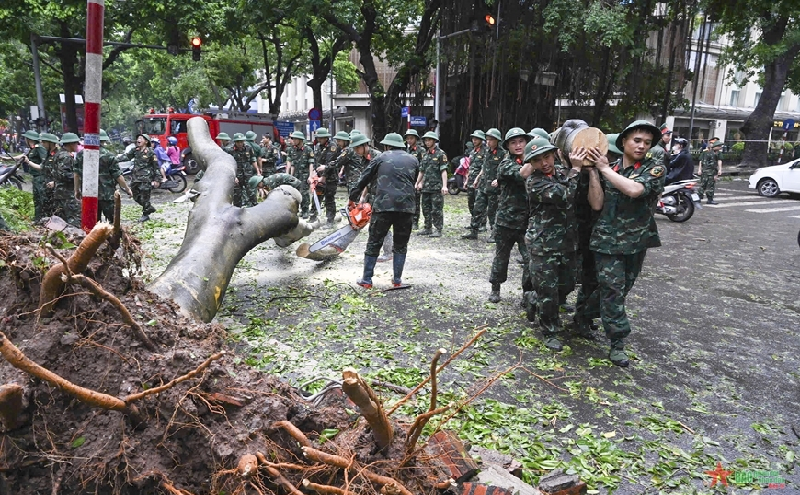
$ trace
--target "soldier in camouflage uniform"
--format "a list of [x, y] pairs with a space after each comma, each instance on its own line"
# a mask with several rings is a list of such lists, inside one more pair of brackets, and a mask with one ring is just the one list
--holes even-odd
[[[99, 152], [100, 154], [98, 168], [98, 203], [97, 220], [101, 221], [101, 214], [104, 215], [108, 222], [113, 222], [115, 212], [114, 193], [117, 185], [131, 197], [133, 194], [121, 173], [116, 155], [111, 152], [104, 146], [111, 141], [106, 131], [101, 129], [99, 133], [99, 138], [101, 145]], [[84, 152], [82, 151], [76, 156], [75, 167], [75, 173], [78, 180], [77, 189], [80, 191], [83, 174], [83, 170]]]
[[302, 218], [308, 218], [311, 203], [310, 188], [308, 181], [315, 167], [314, 149], [309, 145], [305, 144], [305, 136], [300, 131], [296, 131], [290, 134], [292, 145], [287, 148], [287, 171], [301, 181], [302, 185], [300, 191], [302, 196], [301, 209], [301, 214]]
[[267, 194], [272, 190], [282, 185], [287, 185], [299, 190], [301, 186], [301, 182], [296, 178], [289, 174], [283, 173], [276, 173], [269, 176], [256, 175], [251, 177], [248, 183], [251, 188], [257, 189], [258, 193], [258, 199], [266, 198]]
[[[342, 181], [346, 177], [345, 172], [346, 166], [355, 155], [354, 150], [349, 145], [351, 141], [350, 135], [344, 131], [338, 131], [334, 138], [340, 150], [334, 162], [333, 166], [337, 174], [337, 181]], [[346, 193], [349, 194], [349, 188]]]
[[261, 175], [267, 177], [275, 173], [277, 165], [280, 160], [280, 148], [279, 144], [273, 144], [270, 136], [265, 134], [261, 142], [262, 148]]
[[700, 155], [700, 163], [698, 173], [701, 177], [700, 188], [698, 192], [700, 199], [705, 195], [707, 198], [707, 204], [718, 204], [714, 201], [715, 187], [716, 180], [720, 177], [722, 168], [721, 151], [723, 143], [718, 140], [708, 146]]
[[481, 130], [475, 130], [471, 136], [473, 148], [469, 155], [469, 170], [466, 185], [468, 192], [468, 206], [471, 217], [470, 225], [467, 228], [471, 231], [461, 237], [467, 239], [478, 239], [478, 231], [485, 228], [485, 216], [483, 219], [483, 224], [479, 225], [477, 229], [473, 228], [473, 224], [480, 220], [475, 218], [475, 211], [474, 206], [477, 193], [476, 189], [478, 176], [482, 170], [484, 161], [487, 155], [487, 151], [485, 143], [485, 133]]
[[[42, 167], [46, 188], [50, 191], [49, 204], [46, 208], [50, 216], [59, 216], [71, 225], [80, 228], [81, 224], [81, 208], [76, 196], [76, 183], [74, 175], [74, 159], [72, 155], [76, 150], [80, 141], [77, 135], [73, 133], [66, 133], [61, 137], [62, 148], [47, 157]], [[43, 135], [42, 140], [46, 139]]]
[[613, 364], [624, 367], [630, 363], [624, 350], [624, 340], [630, 332], [630, 326], [625, 309], [625, 299], [641, 270], [647, 249], [661, 245], [654, 216], [655, 206], [663, 190], [666, 169], [660, 162], [647, 157], [650, 146], [660, 135], [659, 129], [647, 121], [639, 120], [631, 123], [617, 138], [616, 145], [624, 153], [620, 160], [610, 165], [597, 149], [588, 150], [588, 158], [594, 162], [600, 173], [604, 194], [602, 210], [594, 228], [590, 242], [590, 249], [595, 253], [601, 305], [600, 310], [602, 322], [607, 336], [611, 342], [609, 357]]
[[43, 217], [44, 205], [46, 199], [46, 195], [44, 177], [41, 171], [41, 165], [47, 157], [48, 152], [43, 146], [39, 144], [40, 138], [39, 134], [34, 131], [30, 130], [24, 133], [27, 144], [30, 149], [23, 159], [23, 163], [27, 165], [32, 176], [32, 188], [35, 211], [34, 216], [34, 221], [37, 222]]
[[255, 175], [255, 170], [256, 158], [252, 149], [246, 142], [245, 136], [240, 133], [236, 133], [233, 137], [234, 145], [224, 149], [233, 157], [236, 164], [236, 173], [233, 200], [234, 206], [241, 207], [247, 207], [257, 205], [256, 191], [249, 188], [249, 179]]
[[[420, 164], [425, 152], [424, 148], [418, 143], [419, 139], [419, 133], [414, 129], [408, 129], [405, 134], [406, 151], [417, 159]], [[415, 189], [415, 210], [413, 218], [412, 230], [417, 230], [418, 228], [421, 209], [421, 192]]]
[[650, 152], [651, 157], [661, 164], [668, 168], [671, 157], [670, 150], [670, 143], [673, 133], [668, 127], [666, 123], [660, 126], [660, 133], [659, 140], [651, 147]]
[[523, 270], [522, 287], [524, 292], [531, 291], [531, 282], [529, 270], [529, 258], [525, 243], [526, 226], [528, 222], [528, 204], [525, 186], [525, 179], [519, 174], [523, 161], [525, 147], [531, 137], [518, 127], [513, 127], [507, 133], [503, 144], [509, 153], [498, 167], [497, 176], [498, 186], [500, 191], [495, 224], [496, 247], [490, 274], [491, 291], [488, 300], [495, 303], [500, 301], [500, 287], [507, 279], [509, 259], [515, 243], [523, 259]]
[[442, 237], [444, 197], [448, 193], [447, 178], [448, 157], [438, 146], [439, 138], [434, 132], [430, 131], [423, 135], [423, 140], [426, 150], [419, 167], [419, 173], [416, 185], [416, 189], [422, 193], [421, 200], [422, 213], [424, 218], [424, 229], [418, 232], [418, 235], [429, 235], [433, 237]]
[[263, 149], [260, 145], [255, 142], [257, 135], [253, 130], [245, 132], [245, 137], [247, 144], [252, 150], [256, 159], [255, 167], [255, 171], [257, 175], [262, 175], [262, 165]]
[[495, 242], [494, 235], [494, 228], [499, 190], [496, 178], [498, 167], [508, 153], [498, 145], [502, 138], [499, 129], [493, 128], [486, 131], [486, 141], [487, 147], [482, 169], [475, 181], [477, 190], [471, 226], [472, 230], [477, 231], [485, 224], [487, 218], [493, 232], [486, 241], [491, 243]]
[[152, 188], [160, 186], [158, 180], [160, 176], [160, 172], [155, 154], [150, 148], [150, 140], [148, 135], [144, 134], [139, 134], [136, 139], [136, 147], [131, 150], [124, 156], [133, 161], [133, 168], [131, 174], [131, 179], [130, 188], [133, 194], [134, 201], [142, 206], [143, 210], [142, 215], [138, 221], [143, 222], [150, 220], [149, 215], [157, 210], [150, 203]]
[[324, 203], [327, 223], [330, 226], [334, 224], [337, 212], [335, 200], [338, 183], [338, 177], [336, 161], [342, 150], [335, 144], [330, 142], [331, 135], [326, 128], [321, 127], [316, 130], [317, 143], [315, 150], [316, 174], [322, 179], [317, 186], [317, 194]]
[[[45, 151], [46, 155], [44, 160], [39, 167], [40, 174], [43, 186], [43, 191], [42, 208], [41, 213], [43, 218], [53, 215], [52, 208], [52, 189], [47, 187], [46, 168], [52, 167], [52, 161], [59, 150], [58, 145], [59, 140], [57, 136], [49, 133], [42, 133], [40, 136], [41, 145]], [[36, 168], [32, 164], [31, 168]]]
[[558, 352], [564, 348], [557, 334], [560, 328], [559, 317], [559, 307], [560, 293], [565, 287], [571, 290], [575, 284], [575, 251], [576, 247], [574, 201], [582, 165], [582, 159], [572, 160], [572, 168], [568, 170], [555, 167], [555, 147], [548, 141], [539, 136], [526, 145], [525, 162], [520, 174], [527, 179], [526, 186], [530, 208], [530, 218], [526, 235], [526, 242], [530, 256], [530, 271], [537, 300], [539, 322], [545, 346]]
[[[351, 142], [349, 146], [353, 151], [353, 158], [345, 164], [345, 170], [346, 180], [348, 184], [348, 194], [352, 194], [352, 190], [356, 187], [363, 172], [371, 161], [381, 155], [381, 152], [373, 148], [369, 144], [369, 139], [364, 135], [359, 133], [355, 135], [351, 134]], [[374, 184], [368, 184], [368, 188], [363, 188], [359, 190], [360, 194], [365, 193], [364, 202], [371, 202], [370, 194], [374, 193]]]
[[398, 287], [402, 286], [402, 277], [413, 220], [415, 187], [419, 170], [418, 160], [404, 150], [405, 145], [401, 136], [395, 133], [390, 133], [380, 142], [388, 150], [371, 160], [350, 192], [349, 199], [354, 203], [360, 200], [362, 190], [370, 184], [376, 184], [372, 204], [373, 211], [365, 253], [363, 276], [356, 282], [363, 287], [371, 289], [374, 270], [385, 237], [391, 228], [394, 232], [393, 259], [393, 286]]

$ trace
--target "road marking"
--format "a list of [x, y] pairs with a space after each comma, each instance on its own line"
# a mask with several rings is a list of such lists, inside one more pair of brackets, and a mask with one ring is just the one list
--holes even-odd
[[721, 197], [715, 194], [714, 199], [720, 201], [736, 200], [749, 199], [757, 199], [764, 200], [768, 198], [753, 195], [735, 196], [725, 196]]
[[748, 201], [743, 202], [735, 203], [718, 204], [714, 205], [715, 204], [705, 204], [701, 205], [705, 208], [707, 207], [710, 208], [722, 208], [740, 206], [764, 205], [764, 202], [757, 201], [755, 202]]
[[789, 211], [800, 210], [800, 206], [796, 206], [792, 207], [777, 208], [757, 209], [746, 209], [744, 210], [750, 212], [763, 213], [780, 212], [785, 211]]

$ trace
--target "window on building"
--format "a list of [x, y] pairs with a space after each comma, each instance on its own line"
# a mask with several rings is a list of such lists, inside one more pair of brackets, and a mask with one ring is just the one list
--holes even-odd
[[756, 92], [754, 98], [754, 103], [753, 105], [754, 107], [758, 105], [762, 92], [760, 91], [758, 92]]
[[735, 78], [734, 83], [738, 86], [742, 87], [746, 85], [747, 81], [745, 80], [746, 76], [744, 71], [736, 71], [734, 78]]
[[788, 109], [787, 98], [785, 93], [783, 93], [777, 105], [776, 109], [779, 111], [785, 111]]
[[739, 99], [740, 91], [738, 90], [732, 90], [731, 93], [730, 97], [729, 106], [733, 107], [737, 107], [739, 104]]

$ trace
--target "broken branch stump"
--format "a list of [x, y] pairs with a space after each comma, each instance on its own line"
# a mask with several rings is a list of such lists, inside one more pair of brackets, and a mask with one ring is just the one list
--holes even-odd
[[348, 368], [343, 369], [343, 377], [342, 390], [359, 409], [361, 413], [370, 425], [375, 442], [381, 451], [390, 445], [394, 437], [394, 430], [379, 400], [372, 389], [369, 387], [353, 368]]
[[22, 400], [23, 388], [17, 384], [5, 384], [0, 387], [0, 418], [8, 431], [17, 427], [17, 420], [22, 408]]

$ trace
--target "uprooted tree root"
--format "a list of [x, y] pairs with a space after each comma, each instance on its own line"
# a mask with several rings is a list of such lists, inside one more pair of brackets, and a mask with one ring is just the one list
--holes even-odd
[[[50, 251], [42, 240], [0, 237], [0, 308], [8, 308], [0, 318], [0, 382], [0, 419], [3, 425], [0, 447], [0, 495], [47, 493], [147, 494], [198, 495], [207, 493], [401, 495], [433, 493], [452, 485], [448, 474], [429, 458], [419, 439], [424, 425], [446, 410], [451, 414], [434, 425], [436, 431], [478, 394], [458, 404], [437, 405], [436, 374], [481, 335], [482, 331], [439, 366], [440, 350], [431, 362], [431, 376], [387, 413], [380, 398], [354, 370], [344, 371], [342, 389], [333, 388], [312, 404], [285, 383], [235, 362], [230, 353], [223, 355], [225, 332], [219, 327], [182, 318], [176, 306], [146, 291], [128, 275], [132, 242], [124, 231], [115, 247], [102, 240], [94, 246], [98, 255]], [[432, 387], [431, 402], [425, 413], [411, 420], [395, 419], [390, 415], [430, 380]], [[61, 260], [56, 274], [46, 278], [53, 285], [46, 290], [50, 318], [38, 318], [39, 293], [45, 277], [41, 260], [50, 255]], [[326, 428], [340, 431], [333, 439], [320, 436]], [[355, 408], [362, 417], [351, 415]]]

